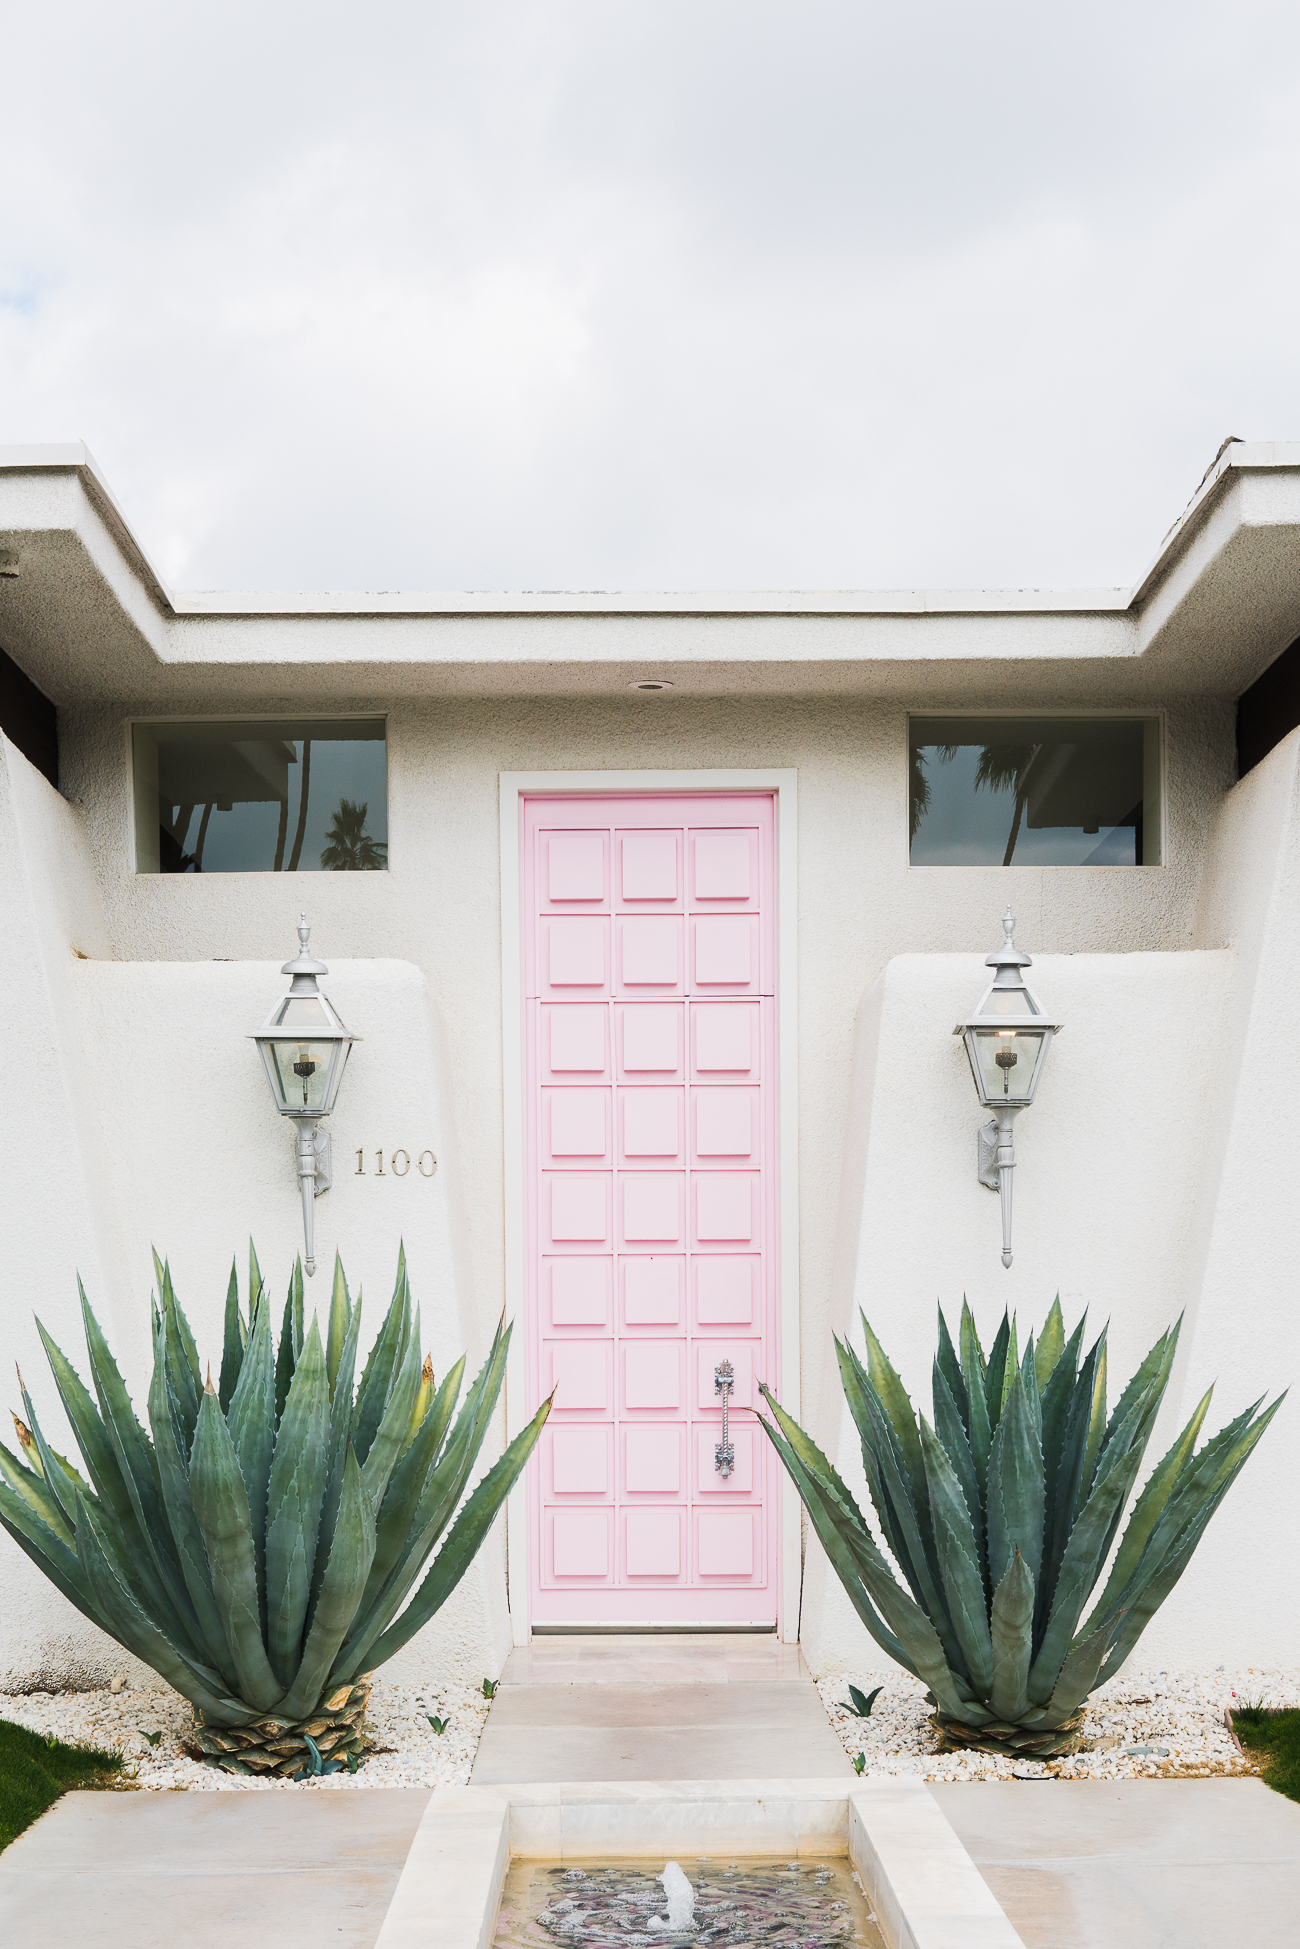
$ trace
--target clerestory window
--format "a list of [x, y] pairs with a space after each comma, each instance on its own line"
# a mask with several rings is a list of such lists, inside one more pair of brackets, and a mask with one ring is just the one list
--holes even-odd
[[1158, 717], [914, 717], [910, 721], [910, 859], [912, 865], [1118, 866], [1157, 865], [1161, 860], [1160, 752]]
[[132, 726], [136, 868], [140, 873], [379, 871], [387, 869], [386, 727], [383, 717], [370, 718], [139, 722]]

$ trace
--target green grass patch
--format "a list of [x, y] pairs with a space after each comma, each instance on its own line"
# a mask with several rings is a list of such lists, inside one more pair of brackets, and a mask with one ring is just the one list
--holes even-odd
[[46, 1737], [14, 1723], [0, 1718], [0, 1850], [6, 1847], [68, 1788], [110, 1786], [122, 1768], [121, 1755], [91, 1747], [71, 1746]]
[[1269, 1709], [1257, 1704], [1239, 1706], [1232, 1711], [1232, 1723], [1244, 1749], [1261, 1768], [1262, 1776], [1269, 1786], [1290, 1798], [1300, 1801], [1300, 1708]]

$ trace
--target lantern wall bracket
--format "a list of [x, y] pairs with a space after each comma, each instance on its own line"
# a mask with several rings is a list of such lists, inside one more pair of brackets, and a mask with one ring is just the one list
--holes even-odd
[[999, 1146], [999, 1131], [995, 1118], [979, 1128], [977, 1135], [977, 1172], [980, 1182], [991, 1191], [997, 1192], [1000, 1188], [999, 1168], [996, 1160]]

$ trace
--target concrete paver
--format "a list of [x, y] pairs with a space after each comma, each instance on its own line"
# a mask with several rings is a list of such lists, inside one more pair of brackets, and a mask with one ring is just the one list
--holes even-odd
[[173, 1949], [179, 1940], [197, 1945], [223, 1942], [274, 1943], [277, 1949], [373, 1949], [429, 1795], [427, 1790], [349, 1790], [342, 1792], [73, 1792], [64, 1796], [0, 1856], [0, 1943], [29, 1943], [52, 1949]]
[[931, 1792], [1029, 1949], [1209, 1949], [1248, 1943], [1251, 1949], [1293, 1949], [1300, 1936], [1300, 1805], [1249, 1779], [932, 1784]]
[[829, 1723], [799, 1649], [771, 1639], [739, 1634], [544, 1638], [513, 1651], [489, 1715], [471, 1778], [472, 1784], [648, 1780], [713, 1780], [852, 1776], [851, 1765]]

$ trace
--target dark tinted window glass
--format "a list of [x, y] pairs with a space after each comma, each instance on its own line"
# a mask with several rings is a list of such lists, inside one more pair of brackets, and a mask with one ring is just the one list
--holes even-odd
[[385, 870], [387, 863], [386, 748], [383, 719], [150, 723], [133, 729], [137, 871], [170, 873], [257, 871]]
[[1148, 865], [1160, 862], [1159, 745], [1157, 718], [986, 718], [912, 718], [910, 726], [910, 806], [912, 865]]

